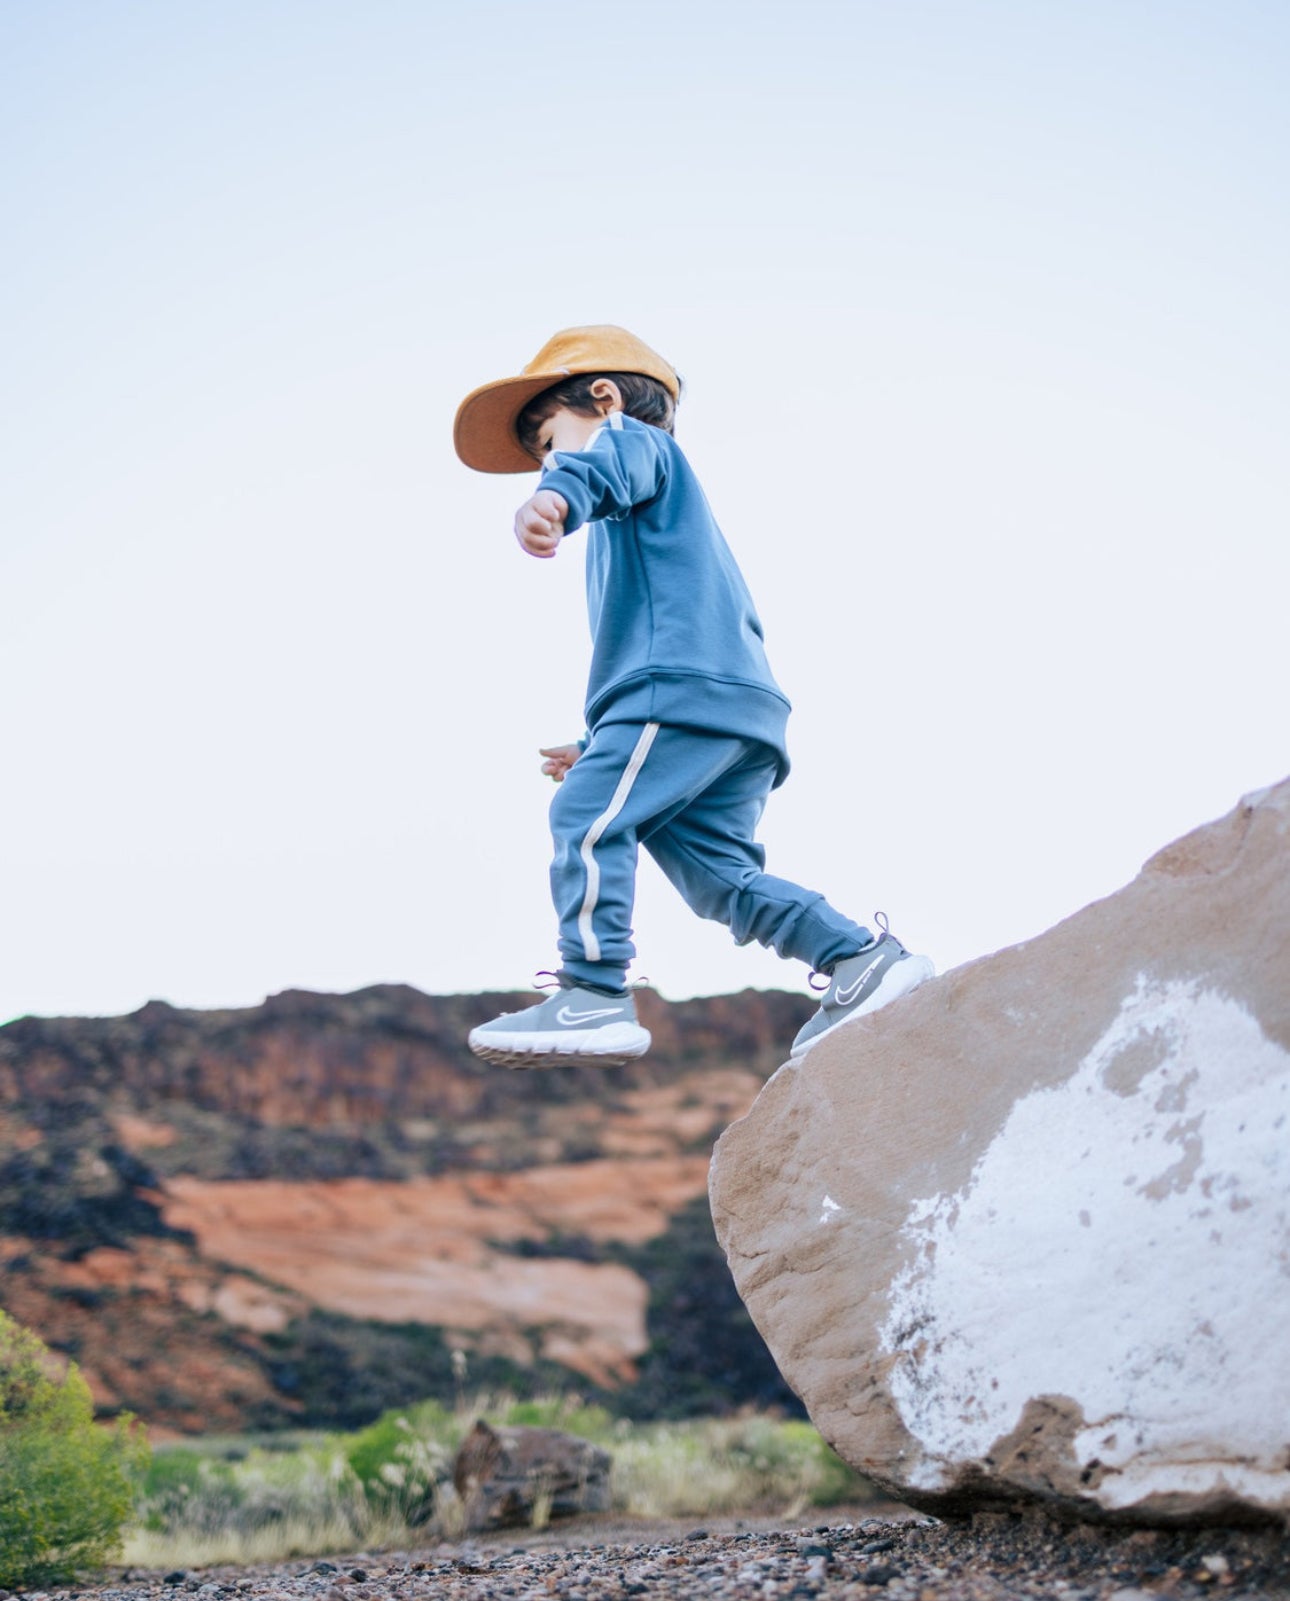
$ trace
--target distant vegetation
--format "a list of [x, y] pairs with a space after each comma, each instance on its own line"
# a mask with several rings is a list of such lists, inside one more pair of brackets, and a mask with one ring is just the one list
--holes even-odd
[[40, 1339], [0, 1311], [0, 1590], [68, 1580], [87, 1568], [99, 1565], [113, 1554], [133, 1507], [137, 1480], [147, 1456], [147, 1442], [127, 1417], [109, 1429], [94, 1424], [90, 1390], [73, 1364], [60, 1377]]
[[[133, 1566], [188, 1568], [223, 1562], [267, 1561], [348, 1549], [406, 1546], [463, 1533], [463, 1511], [452, 1484], [452, 1458], [474, 1421], [561, 1428], [608, 1449], [613, 1459], [613, 1507], [634, 1517], [703, 1517], [744, 1510], [793, 1515], [804, 1508], [865, 1499], [870, 1488], [837, 1458], [808, 1422], [756, 1410], [732, 1416], [638, 1422], [568, 1395], [518, 1400], [509, 1395], [465, 1397], [469, 1374], [461, 1356], [446, 1365], [459, 1394], [455, 1406], [433, 1399], [389, 1411], [356, 1432], [299, 1432], [161, 1444], [150, 1456], [141, 1428], [125, 1417], [109, 1428], [94, 1423], [89, 1389], [73, 1364], [61, 1375], [39, 1339], [0, 1311], [0, 1590], [70, 1581], [121, 1554]], [[646, 1361], [642, 1397], [652, 1410], [664, 1405], [663, 1369]], [[718, 1318], [708, 1378], [726, 1361]], [[692, 1410], [697, 1391], [676, 1397], [677, 1409]]]
[[515, 1400], [479, 1398], [451, 1409], [434, 1400], [388, 1413], [358, 1433], [195, 1441], [157, 1449], [142, 1487], [135, 1527], [126, 1541], [125, 1558], [134, 1566], [191, 1568], [221, 1562], [271, 1561], [338, 1550], [411, 1545], [462, 1533], [462, 1510], [451, 1483], [451, 1461], [476, 1416], [494, 1423], [557, 1427], [596, 1442], [613, 1455], [613, 1505], [620, 1514], [643, 1517], [704, 1517], [745, 1510], [794, 1515], [805, 1508], [867, 1499], [872, 1489], [833, 1454], [809, 1423], [756, 1413], [733, 1418], [639, 1425], [569, 1399]]

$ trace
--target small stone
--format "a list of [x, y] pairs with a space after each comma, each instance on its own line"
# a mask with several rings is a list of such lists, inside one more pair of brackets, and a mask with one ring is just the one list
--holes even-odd
[[897, 1576], [897, 1570], [889, 1566], [875, 1565], [860, 1571], [857, 1576], [860, 1583], [870, 1586], [878, 1587], [886, 1585]]
[[360, 1567], [355, 1567], [349, 1571], [349, 1577], [356, 1582], [366, 1582], [368, 1575], [366, 1570]]
[[1201, 1567], [1214, 1578], [1222, 1578], [1230, 1573], [1230, 1565], [1225, 1555], [1218, 1553], [1204, 1556], [1201, 1560]]
[[312, 1565], [307, 1571], [314, 1573], [334, 1573], [338, 1571], [336, 1565], [325, 1560], [319, 1560]]
[[832, 1547], [823, 1541], [815, 1537], [799, 1537], [795, 1543], [797, 1554], [807, 1558], [823, 1558], [826, 1562], [832, 1559], [833, 1553]]
[[896, 1544], [895, 1540], [891, 1538], [884, 1538], [866, 1542], [859, 1547], [861, 1554], [879, 1554], [894, 1549]]
[[187, 1571], [182, 1569], [177, 1569], [164, 1574], [163, 1583], [167, 1585], [176, 1585], [185, 1581], [188, 1577]]

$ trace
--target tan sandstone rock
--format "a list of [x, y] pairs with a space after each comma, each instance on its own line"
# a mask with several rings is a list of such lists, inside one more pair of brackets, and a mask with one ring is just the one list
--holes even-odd
[[857, 1020], [778, 1073], [718, 1145], [710, 1180], [714, 1219], [741, 1294], [788, 1380], [839, 1454], [902, 1499], [936, 1513], [1035, 1500], [1082, 1516], [1149, 1522], [1290, 1515], [1290, 779], [1159, 852], [1133, 883], [1034, 940], [956, 970], [874, 1017]]
[[[525, 1260], [498, 1247], [522, 1240], [542, 1241], [553, 1233], [638, 1244], [664, 1233], [673, 1214], [705, 1190], [707, 1157], [675, 1154], [564, 1164], [504, 1173], [459, 1173], [392, 1182], [355, 1178], [315, 1183], [274, 1180], [207, 1181], [179, 1175], [169, 1180], [162, 1204], [167, 1224], [194, 1234], [205, 1257], [250, 1271], [312, 1303], [352, 1316], [391, 1322], [421, 1322], [449, 1331], [456, 1345], [532, 1362], [528, 1330], [541, 1329], [541, 1355], [608, 1387], [631, 1380], [647, 1344], [648, 1289], [643, 1279], [619, 1262], [582, 1262], [559, 1256]], [[197, 1289], [186, 1303], [251, 1327], [250, 1317], [273, 1318], [275, 1303], [252, 1307], [229, 1280], [199, 1304]]]

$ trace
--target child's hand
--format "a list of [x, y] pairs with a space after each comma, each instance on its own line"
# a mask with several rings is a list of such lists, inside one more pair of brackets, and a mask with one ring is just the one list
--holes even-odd
[[547, 759], [542, 764], [542, 772], [558, 783], [562, 781], [581, 754], [579, 746], [575, 744], [540, 749], [540, 754]]
[[568, 512], [568, 505], [564, 498], [554, 491], [540, 489], [517, 511], [514, 524], [515, 536], [524, 550], [535, 557], [548, 558], [555, 554], [564, 532], [563, 524]]

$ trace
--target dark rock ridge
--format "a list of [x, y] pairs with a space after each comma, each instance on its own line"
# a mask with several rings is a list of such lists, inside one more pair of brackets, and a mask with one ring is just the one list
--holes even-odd
[[[117, 1102], [140, 1116], [175, 1109], [210, 1112], [263, 1127], [340, 1131], [345, 1135], [407, 1119], [510, 1118], [529, 1109], [584, 1098], [596, 1074], [590, 1069], [531, 1075], [501, 1073], [470, 1056], [463, 1043], [470, 1028], [501, 1011], [531, 1004], [533, 996], [504, 993], [434, 997], [407, 986], [379, 985], [344, 996], [287, 990], [250, 1009], [185, 1011], [156, 1000], [121, 1018], [20, 1018], [0, 1028], [0, 1108], [57, 1106], [62, 1114]], [[690, 1067], [733, 1064], [766, 1077], [782, 1056], [784, 1034], [813, 1009], [806, 996], [749, 990], [735, 995], [666, 1003], [647, 990], [638, 997], [642, 1020], [653, 1034], [654, 1046], [645, 1062], [618, 1075], [617, 1086], [627, 1090]]]

